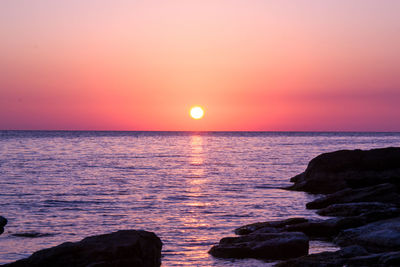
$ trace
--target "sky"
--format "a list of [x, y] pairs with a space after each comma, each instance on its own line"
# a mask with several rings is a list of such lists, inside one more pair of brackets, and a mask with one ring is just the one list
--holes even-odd
[[[1, 0], [0, 5], [0, 130], [110, 130], [223, 131], [400, 131], [400, 1], [396, 0], [270, 0], [170, 0], [166, 1], [102, 0]], [[202, 120], [192, 120], [189, 115], [189, 108], [196, 105], [202, 106], [206, 112]]]

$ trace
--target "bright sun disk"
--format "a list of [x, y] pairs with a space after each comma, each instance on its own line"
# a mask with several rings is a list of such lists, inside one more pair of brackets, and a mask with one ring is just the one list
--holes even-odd
[[204, 112], [203, 108], [202, 108], [199, 106], [195, 106], [190, 109], [190, 116], [194, 119], [200, 119], [204, 116]]

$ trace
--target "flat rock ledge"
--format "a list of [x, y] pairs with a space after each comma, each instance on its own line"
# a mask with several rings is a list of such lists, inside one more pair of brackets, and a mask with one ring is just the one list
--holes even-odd
[[392, 219], [378, 221], [358, 227], [344, 230], [335, 238], [334, 242], [339, 245], [346, 246], [356, 244], [360, 245], [370, 251], [376, 252], [389, 251], [393, 251], [400, 250], [400, 216]]
[[354, 245], [354, 246], [345, 247], [335, 252], [325, 252], [313, 254], [281, 262], [275, 265], [277, 267], [341, 267], [345, 266], [349, 267], [372, 266], [400, 266], [400, 251], [377, 253], [370, 254], [361, 246]]
[[34, 253], [29, 257], [15, 262], [3, 265], [11, 267], [37, 267], [41, 266], [52, 267], [72, 266], [76, 267], [93, 266], [99, 267], [112, 266], [129, 266], [146, 267], [161, 266], [161, 254], [162, 242], [154, 233], [141, 230], [121, 230], [109, 234], [99, 235], [88, 237], [78, 242], [67, 242], [51, 248], [41, 250]]
[[[286, 220], [267, 222], [260, 222], [243, 226], [235, 230], [235, 233], [239, 235], [246, 235], [250, 234], [253, 235], [267, 233], [301, 232], [305, 234], [310, 238], [316, 240], [327, 240], [331, 241], [340, 233], [345, 230], [366, 225], [375, 222], [382, 222], [381, 220], [396, 218], [400, 215], [400, 208], [392, 208], [394, 209], [367, 212], [356, 216], [339, 217], [326, 219], [291, 218]], [[398, 222], [394, 219], [393, 224], [399, 224], [400, 228], [400, 221]]]
[[[372, 202], [391, 203], [400, 206], [400, 197], [397, 186], [389, 183], [382, 184], [356, 189], [344, 189], [317, 199], [313, 201], [306, 204], [307, 209], [318, 209], [325, 208], [333, 204], [353, 203], [362, 202]], [[400, 175], [399, 178], [400, 181]]]
[[[396, 147], [367, 150], [344, 150], [322, 154], [311, 160], [306, 170], [290, 180], [295, 184], [286, 189], [324, 195], [306, 204], [307, 209], [315, 209], [320, 216], [330, 216], [326, 219], [291, 218], [279, 221], [260, 222], [247, 225], [237, 228], [234, 232], [241, 237], [223, 239], [209, 251], [212, 255], [220, 257], [252, 257], [283, 260], [275, 265], [281, 267], [300, 266], [400, 266], [400, 148]], [[280, 243], [269, 242], [270, 247], [264, 250], [260, 249], [257, 253], [253, 253], [251, 248], [257, 248], [262, 247], [263, 240], [261, 236], [276, 235], [288, 236], [292, 233], [299, 237], [300, 232], [310, 240], [322, 240], [331, 241], [342, 248], [337, 251], [306, 255], [299, 247], [292, 247], [302, 254], [297, 257], [295, 253], [273, 258], [267, 250], [274, 251], [279, 251]]]
[[392, 211], [400, 209], [395, 205], [390, 203], [370, 202], [356, 202], [354, 203], [332, 204], [325, 208], [320, 209], [316, 212], [322, 216], [339, 216], [343, 217], [352, 216], [357, 216], [368, 213], [375, 212], [381, 212], [386, 213]]
[[284, 232], [282, 233], [252, 234], [239, 237], [228, 237], [221, 239], [218, 245], [212, 247], [209, 252], [212, 255], [216, 257], [227, 258], [258, 258], [274, 260], [281, 259], [287, 259], [307, 255], [309, 248], [309, 239], [305, 234], [297, 232], [288, 233]]
[[352, 259], [359, 257], [363, 257], [369, 253], [363, 248], [359, 246], [351, 246], [349, 247], [345, 247], [338, 251], [332, 252], [325, 252], [313, 254], [289, 260], [279, 263], [274, 266], [279, 267], [306, 267], [317, 266], [321, 267], [326, 266], [332, 267], [337, 266], [347, 266], [348, 262]]

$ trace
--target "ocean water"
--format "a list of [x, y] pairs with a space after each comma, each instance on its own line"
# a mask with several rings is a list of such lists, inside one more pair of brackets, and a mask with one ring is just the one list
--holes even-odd
[[[290, 185], [289, 179], [304, 170], [308, 162], [320, 153], [342, 149], [367, 149], [391, 146], [400, 146], [400, 133], [305, 133], [271, 132], [109, 132], [0, 131], [0, 214], [8, 219], [8, 224], [0, 238], [0, 263], [6, 263], [29, 256], [32, 252], [68, 241], [77, 241], [87, 236], [106, 233], [122, 229], [142, 229], [155, 232], [163, 241], [162, 266], [266, 266], [272, 264], [257, 260], [230, 260], [214, 258], [206, 252], [223, 237], [234, 235], [232, 230], [242, 225], [259, 221], [277, 220], [298, 216], [318, 217], [314, 212], [305, 209], [305, 203], [317, 197], [301, 192], [286, 191], [280, 188]], [[311, 252], [336, 249], [331, 244], [320, 242], [311, 242]], [[50, 235], [36, 238], [17, 237], [12, 235], [20, 232], [37, 232]]]

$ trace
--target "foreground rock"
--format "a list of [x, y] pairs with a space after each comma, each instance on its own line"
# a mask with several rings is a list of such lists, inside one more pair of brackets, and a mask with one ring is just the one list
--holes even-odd
[[301, 232], [307, 235], [308, 237], [318, 239], [331, 239], [334, 235], [338, 234], [341, 230], [359, 226], [365, 224], [365, 218], [361, 217], [348, 217], [346, 218], [317, 219], [293, 218], [281, 221], [276, 221], [252, 224], [243, 226], [235, 230], [235, 233], [240, 234], [249, 234], [254, 235], [259, 234], [274, 233], [297, 232]]
[[346, 203], [359, 202], [379, 202], [390, 203], [400, 205], [400, 196], [397, 191], [398, 190], [396, 186], [390, 183], [387, 183], [363, 188], [355, 189], [346, 189], [339, 191], [335, 193], [324, 196], [306, 204], [307, 209], [319, 209], [324, 208], [332, 204]]
[[356, 244], [360, 245], [366, 248], [370, 251], [379, 252], [391, 250], [400, 250], [400, 217], [391, 219], [379, 221], [372, 223], [359, 227], [342, 231], [336, 238], [335, 243], [341, 246]]
[[396, 207], [372, 211], [367, 211], [357, 216], [340, 217], [327, 219], [316, 219], [296, 218], [292, 218], [280, 221], [262, 222], [246, 225], [235, 230], [235, 233], [239, 235], [272, 233], [293, 232], [301, 232], [313, 239], [326, 239], [331, 240], [343, 230], [360, 226], [380, 220], [396, 217], [400, 215], [400, 209]]
[[212, 247], [209, 253], [215, 257], [228, 258], [258, 258], [275, 260], [278, 259], [287, 259], [307, 255], [309, 247], [309, 240], [307, 236], [302, 233], [293, 232], [291, 233], [280, 233], [258, 234], [253, 234], [237, 237], [229, 237], [221, 239], [218, 245]]
[[[254, 253], [255, 248], [261, 248], [264, 241], [261, 237], [271, 235], [287, 235], [291, 233], [304, 233], [309, 239], [333, 241], [343, 248], [339, 251], [314, 254], [300, 257], [279, 263], [279, 266], [400, 266], [400, 148], [385, 148], [365, 151], [359, 150], [345, 150], [322, 154], [311, 160], [305, 172], [290, 179], [295, 184], [288, 189], [299, 190], [314, 193], [328, 194], [306, 204], [307, 209], [321, 209], [316, 212], [323, 216], [338, 216], [333, 218], [321, 219], [294, 218], [273, 222], [260, 222], [243, 226], [235, 230], [235, 233], [243, 236], [234, 238], [222, 239], [220, 244], [211, 249], [210, 253], [216, 256], [225, 257], [258, 257], [265, 252]], [[266, 250], [280, 250], [277, 243]]]
[[34, 253], [28, 258], [4, 265], [12, 267], [37, 267], [42, 266], [51, 267], [74, 266], [78, 267], [82, 266], [135, 266], [142, 267], [160, 266], [161, 262], [161, 255], [162, 241], [153, 233], [144, 231], [126, 230], [122, 230], [114, 233], [88, 237], [76, 243], [67, 242], [51, 248], [38, 251]]
[[334, 252], [321, 252], [323, 253], [312, 254], [283, 262], [277, 264], [274, 266], [281, 267], [314, 267], [319, 266], [317, 267], [328, 266], [332, 267], [335, 266], [348, 266], [347, 263], [352, 259], [358, 257], [367, 255], [369, 253], [365, 249], [359, 246], [350, 246]]
[[339, 267], [346, 266], [350, 267], [369, 266], [400, 266], [400, 252], [395, 251], [393, 252], [376, 253], [370, 254], [362, 246], [350, 246], [334, 252], [327, 252], [312, 254], [282, 262], [275, 265], [277, 267], [335, 267], [335, 266]]
[[234, 232], [239, 235], [244, 235], [256, 232], [267, 233], [274, 233], [281, 232], [285, 231], [286, 227], [290, 225], [308, 222], [310, 220], [303, 218], [289, 218], [289, 219], [278, 221], [264, 222], [260, 222], [247, 225], [237, 228]]
[[327, 153], [322, 154], [311, 160], [304, 172], [290, 179], [295, 184], [287, 189], [309, 192], [310, 193], [320, 193], [324, 194], [331, 193], [347, 188], [356, 188], [385, 183], [400, 183], [400, 148], [391, 147], [389, 148], [375, 149], [363, 151], [364, 150], [344, 150]]
[[1, 235], [4, 231], [4, 227], [7, 223], [7, 219], [1, 216], [0, 217], [0, 233]]
[[358, 202], [354, 203], [333, 204], [325, 208], [318, 210], [317, 213], [322, 216], [340, 216], [344, 217], [353, 216], [358, 216], [366, 213], [375, 212], [389, 212], [394, 211], [399, 209], [395, 205], [390, 203], [372, 202]]
[[400, 252], [396, 251], [392, 252], [388, 252], [372, 254], [368, 254], [368, 255], [349, 258], [347, 262], [347, 266], [352, 266], [356, 267], [361, 266], [400, 266]]

